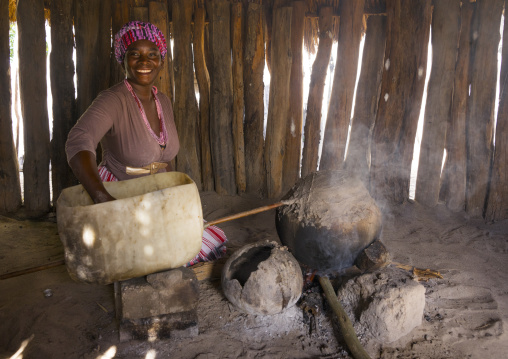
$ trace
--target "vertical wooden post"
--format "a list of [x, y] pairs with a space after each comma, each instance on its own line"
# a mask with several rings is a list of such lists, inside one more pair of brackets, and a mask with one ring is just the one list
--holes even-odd
[[466, 182], [466, 117], [467, 103], [469, 96], [471, 45], [471, 30], [473, 14], [476, 7], [476, 3], [463, 2], [461, 8], [461, 25], [458, 52], [455, 70], [454, 87], [451, 114], [451, 119], [447, 131], [447, 156], [442, 175], [443, 179], [441, 187], [441, 196], [445, 201], [449, 209], [456, 212], [465, 210]]
[[503, 0], [494, 0], [490, 1], [478, 0], [476, 14], [478, 23], [478, 27], [473, 36], [474, 55], [472, 69], [470, 100], [468, 104], [468, 114], [466, 126], [467, 150], [467, 177], [466, 210], [468, 214], [474, 217], [481, 217], [484, 213], [488, 190], [489, 174], [493, 152], [494, 111], [497, 73], [497, 55], [500, 36], [499, 29], [503, 4]]
[[357, 73], [359, 53], [359, 48], [361, 39], [363, 22], [364, 0], [342, 0], [340, 3], [340, 13], [341, 17], [340, 21], [337, 58], [332, 89], [323, 142], [322, 154], [320, 162], [320, 169], [336, 169], [341, 168], [344, 159], [346, 144], [351, 116], [352, 103]]
[[422, 137], [417, 178], [415, 200], [430, 207], [438, 204], [441, 180], [441, 171], [446, 138], [446, 132], [451, 113], [451, 107], [453, 91], [453, 83], [457, 53], [457, 48], [460, 23], [460, 0], [443, 0], [434, 3], [434, 9], [432, 17], [432, 69], [429, 79]]
[[48, 111], [47, 106], [46, 61], [46, 47], [43, 0], [19, 0], [17, 6], [17, 18], [18, 23], [20, 83], [20, 94], [23, 118], [25, 123], [24, 130], [25, 158], [23, 167], [25, 208], [30, 215], [36, 217], [48, 212], [50, 207], [49, 172], [50, 151]]
[[179, 136], [180, 144], [180, 150], [176, 158], [177, 170], [188, 174], [195, 182], [199, 190], [202, 188], [201, 168], [198, 155], [199, 151], [199, 147], [198, 125], [199, 115], [194, 87], [194, 76], [191, 43], [191, 24], [193, 8], [193, 2], [182, 0], [173, 0], [173, 23], [175, 36], [174, 43], [175, 94], [174, 105], [174, 111], [175, 121]]
[[[115, 0], [112, 4], [112, 34], [113, 38], [123, 25], [129, 21], [129, 5], [131, 0]], [[113, 55], [111, 61], [111, 68], [110, 85], [113, 85], [121, 81], [125, 78], [124, 72], [120, 64], [117, 62], [113, 51]]]
[[162, 71], [159, 74], [159, 78], [156, 80], [155, 85], [158, 89], [160, 91], [169, 97], [172, 102], [173, 100], [173, 79], [171, 75], [172, 65], [169, 23], [167, 5], [161, 2], [151, 1], [150, 0], [148, 9], [149, 15], [149, 21], [160, 29], [166, 40], [167, 47], [169, 51], [166, 55]]
[[296, 1], [292, 3], [291, 36], [291, 45], [292, 59], [290, 81], [289, 107], [286, 134], [285, 159], [283, 163], [283, 193], [291, 188], [299, 178], [300, 170], [303, 112], [303, 42], [306, 5], [304, 1]]
[[386, 199], [392, 202], [401, 203], [408, 199], [411, 165], [415, 137], [422, 100], [424, 90], [431, 16], [431, 0], [421, 0], [408, 2], [401, 0], [387, 0], [387, 39], [385, 51], [385, 62], [377, 114], [374, 129], [371, 153], [372, 157], [371, 168], [371, 192], [377, 200]]
[[292, 58], [291, 53], [291, 25], [292, 7], [281, 7], [275, 9], [273, 14], [271, 72], [271, 74], [268, 115], [266, 133], [265, 160], [267, 175], [267, 193], [269, 198], [274, 198], [279, 197], [282, 193], [282, 166], [284, 158], [286, 125], [289, 106], [289, 84]]
[[74, 81], [74, 65], [72, 56], [74, 47], [72, 9], [73, 1], [63, 0], [52, 0], [51, 5], [51, 38], [52, 50], [50, 56], [51, 89], [53, 101], [53, 136], [51, 147], [52, 180], [53, 192], [53, 202], [55, 203], [64, 188], [77, 184], [77, 181], [68, 165], [65, 150], [65, 144], [69, 132], [76, 121], [76, 107]]
[[11, 112], [10, 75], [9, 42], [9, 1], [3, 0], [0, 3], [0, 167], [2, 175], [0, 177], [0, 213], [15, 212], [21, 205], [21, 195], [18, 163], [13, 138]]
[[368, 187], [369, 181], [370, 154], [372, 133], [377, 112], [384, 62], [384, 58], [386, 39], [386, 16], [369, 16], [367, 20], [367, 26], [363, 53], [361, 73], [356, 94], [355, 108], [346, 160], [346, 168], [360, 177]]
[[321, 134], [320, 127], [321, 123], [324, 86], [328, 68], [333, 40], [333, 8], [324, 6], [319, 9], [319, 41], [317, 53], [312, 68], [311, 77], [307, 107], [307, 112], [304, 130], [304, 145], [302, 157], [302, 164], [301, 175], [304, 177], [317, 170], [319, 153], [318, 152]]
[[243, 128], [244, 114], [244, 93], [243, 70], [243, 6], [241, 1], [232, 3], [231, 8], [232, 61], [233, 98], [233, 139], [236, 183], [239, 192], [245, 192], [246, 188], [245, 165], [244, 132]]
[[244, 50], [244, 94], [245, 102], [244, 134], [245, 156], [247, 160], [245, 164], [246, 170], [246, 192], [258, 195], [262, 195], [265, 190], [266, 182], [266, 178], [263, 153], [264, 143], [263, 133], [264, 119], [264, 105], [263, 98], [264, 90], [263, 75], [265, 60], [265, 53], [263, 36], [262, 15], [262, 5], [258, 3], [250, 2], [247, 5]]
[[194, 61], [195, 72], [200, 95], [199, 100], [199, 118], [201, 158], [201, 171], [204, 191], [214, 191], [214, 180], [211, 155], [210, 134], [210, 84], [209, 73], [206, 65], [204, 47], [205, 21], [206, 12], [203, 0], [199, 1], [194, 13], [194, 26], [193, 39]]
[[230, 33], [231, 29], [230, 20], [231, 9], [229, 1], [221, 0], [212, 0], [210, 4], [209, 13], [210, 23], [209, 27], [211, 63], [211, 103], [210, 130], [213, 167], [216, 193], [234, 195], [237, 191], [235, 180], [234, 152], [233, 147], [232, 102], [232, 78]]
[[[486, 213], [486, 219], [490, 221], [502, 220], [508, 218], [508, 172], [507, 168], [508, 164], [508, 20], [506, 14], [504, 20], [503, 43], [503, 58], [501, 70], [500, 89], [500, 102], [498, 112], [496, 130], [494, 159], [491, 177], [491, 182]], [[507, 0], [505, 2], [505, 15], [508, 8]]]

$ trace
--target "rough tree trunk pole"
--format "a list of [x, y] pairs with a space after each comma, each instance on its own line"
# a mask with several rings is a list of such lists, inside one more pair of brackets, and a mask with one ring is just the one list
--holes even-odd
[[[122, 26], [130, 20], [129, 9], [129, 4], [130, 0], [117, 0], [112, 2], [112, 37], [119, 31]], [[125, 78], [125, 74], [120, 64], [116, 60], [114, 54], [111, 58], [110, 77], [110, 86], [114, 85], [121, 81]]]
[[[504, 20], [503, 43], [503, 58], [501, 71], [500, 88], [500, 102], [498, 112], [496, 130], [494, 159], [491, 177], [491, 182], [486, 213], [486, 219], [492, 221], [506, 219], [508, 218], [508, 121], [508, 20], [506, 14]], [[505, 1], [505, 15], [508, 8], [507, 0]]]
[[352, 125], [351, 132], [346, 160], [346, 168], [359, 176], [368, 189], [369, 186], [369, 178], [371, 139], [378, 106], [384, 62], [384, 58], [386, 38], [386, 16], [369, 16], [367, 20], [367, 27], [362, 62], [361, 74], [359, 80], [356, 95], [354, 118]]
[[244, 120], [244, 92], [243, 69], [243, 15], [242, 2], [236, 2], [231, 5], [231, 25], [232, 47], [232, 58], [233, 102], [233, 140], [235, 168], [236, 183], [239, 192], [245, 192], [246, 188], [245, 163], [244, 134], [243, 124]]
[[48, 213], [50, 206], [49, 171], [50, 153], [48, 112], [47, 105], [46, 62], [46, 49], [43, 0], [30, 1], [26, 0], [19, 0], [17, 9], [19, 47], [20, 87], [20, 93], [22, 108], [22, 112], [25, 124], [24, 131], [25, 157], [23, 168], [25, 208], [30, 215], [36, 217]]
[[420, 203], [433, 207], [438, 204], [441, 180], [441, 171], [446, 140], [447, 127], [450, 120], [453, 91], [453, 83], [457, 53], [457, 48], [460, 24], [460, 0], [442, 0], [434, 3], [434, 8], [432, 18], [432, 67], [428, 84], [427, 99], [425, 110], [417, 179], [415, 199]]
[[300, 171], [301, 150], [303, 114], [303, 46], [304, 24], [306, 5], [304, 1], [296, 1], [292, 3], [291, 36], [291, 43], [292, 59], [290, 81], [290, 86], [288, 120], [286, 131], [286, 138], [285, 159], [283, 165], [283, 192], [287, 191], [295, 184], [299, 177]]
[[201, 171], [204, 191], [214, 191], [214, 181], [212, 165], [210, 141], [210, 82], [209, 73], [205, 61], [204, 44], [205, 18], [206, 12], [204, 6], [204, 1], [200, 1], [195, 11], [194, 16], [193, 48], [194, 50], [194, 67], [200, 95], [199, 102], [199, 119], [201, 154]]
[[9, 1], [3, 0], [0, 3], [0, 104], [0, 166], [2, 175], [0, 177], [0, 213], [15, 212], [21, 205], [21, 196], [18, 161], [14, 144], [12, 128], [11, 107], [11, 99], [10, 88], [11, 84], [10, 75], [9, 42], [9, 13], [8, 9]]
[[69, 132], [76, 121], [76, 107], [74, 81], [74, 64], [72, 59], [74, 46], [72, 10], [73, 2], [66, 0], [52, 0], [51, 5], [51, 38], [52, 50], [50, 56], [51, 89], [53, 100], [53, 136], [51, 147], [52, 180], [53, 192], [53, 202], [55, 203], [63, 189], [78, 184], [68, 164], [65, 151], [65, 144]]
[[197, 129], [199, 117], [199, 113], [194, 90], [194, 76], [191, 45], [191, 23], [193, 8], [193, 2], [182, 0], [176, 0], [172, 2], [173, 25], [175, 34], [174, 41], [175, 96], [174, 103], [174, 110], [175, 122], [178, 132], [180, 144], [180, 149], [176, 159], [176, 167], [178, 171], [188, 174], [194, 181], [199, 189], [202, 189], [201, 167], [198, 155], [199, 151], [199, 138]]
[[468, 114], [466, 126], [467, 152], [466, 212], [473, 217], [480, 217], [484, 215], [488, 190], [489, 174], [493, 153], [494, 112], [497, 73], [497, 55], [500, 36], [499, 29], [503, 4], [503, 0], [494, 0], [488, 1], [478, 0], [476, 13], [478, 26], [477, 32], [478, 37], [473, 36], [474, 55], [472, 69], [470, 100], [468, 106]]
[[170, 98], [171, 102], [173, 101], [173, 80], [171, 75], [172, 65], [170, 37], [168, 13], [167, 4], [160, 2], [150, 1], [148, 5], [148, 13], [149, 21], [160, 29], [166, 40], [168, 51], [165, 58], [163, 68], [159, 74], [159, 78], [156, 80], [155, 85], [158, 89], [160, 91]]
[[457, 212], [465, 210], [466, 182], [466, 117], [467, 103], [469, 95], [470, 71], [471, 45], [471, 28], [473, 15], [476, 3], [463, 2], [461, 8], [461, 25], [458, 52], [455, 72], [453, 96], [450, 122], [447, 131], [447, 135], [446, 139], [447, 143], [447, 156], [442, 175], [443, 179], [441, 187], [441, 196], [450, 210]]
[[258, 3], [248, 2], [247, 7], [244, 48], [244, 96], [245, 108], [244, 131], [245, 159], [248, 159], [245, 164], [246, 168], [246, 192], [260, 196], [265, 192], [266, 178], [263, 153], [264, 149], [263, 127], [264, 123], [264, 105], [263, 98], [264, 90], [263, 75], [265, 60], [265, 55], [263, 35], [263, 27], [262, 16], [263, 12], [262, 5]]
[[341, 168], [343, 164], [351, 116], [352, 103], [357, 73], [359, 53], [359, 48], [362, 34], [363, 20], [364, 0], [342, 0], [340, 3], [340, 9], [341, 21], [340, 19], [337, 59], [329, 107], [324, 135], [321, 160], [320, 161], [320, 169], [337, 169]]
[[267, 194], [269, 198], [274, 198], [279, 197], [282, 193], [282, 166], [284, 158], [286, 125], [289, 106], [289, 87], [292, 57], [291, 56], [291, 25], [292, 7], [282, 7], [274, 9], [272, 33], [272, 49], [271, 64], [272, 68], [270, 84], [269, 104], [266, 134], [265, 160], [267, 175]]
[[321, 123], [324, 86], [328, 68], [333, 40], [333, 7], [320, 7], [319, 14], [319, 42], [316, 57], [312, 66], [311, 78], [307, 106], [307, 111], [304, 132], [304, 145], [302, 155], [302, 165], [301, 174], [302, 178], [317, 170], [318, 159], [319, 155], [318, 151], [321, 134], [320, 127]]
[[211, 101], [210, 130], [212, 154], [212, 161], [214, 172], [216, 193], [234, 195], [237, 191], [235, 180], [235, 173], [233, 143], [232, 106], [232, 78], [230, 33], [231, 29], [230, 20], [230, 2], [223, 0], [214, 0], [209, 3], [210, 34], [211, 76]]
[[401, 203], [408, 199], [412, 156], [419, 114], [424, 90], [431, 16], [431, 0], [421, 0], [408, 2], [401, 0], [387, 0], [387, 39], [385, 51], [385, 64], [371, 150], [372, 159], [371, 164], [371, 192], [376, 199], [381, 200], [385, 199], [394, 203]]

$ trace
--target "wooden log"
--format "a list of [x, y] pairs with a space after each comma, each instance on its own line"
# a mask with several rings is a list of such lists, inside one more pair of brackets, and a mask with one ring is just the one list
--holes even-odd
[[206, 64], [204, 48], [205, 20], [206, 12], [203, 1], [196, 8], [194, 14], [194, 26], [193, 39], [194, 61], [195, 72], [200, 95], [199, 100], [199, 118], [201, 158], [201, 171], [204, 191], [214, 191], [214, 179], [212, 167], [210, 135], [210, 81], [208, 69]]
[[447, 135], [446, 139], [447, 143], [447, 156], [442, 175], [443, 179], [441, 187], [441, 197], [445, 201], [448, 208], [456, 212], [465, 210], [466, 182], [466, 117], [467, 103], [469, 95], [470, 72], [471, 44], [471, 29], [473, 14], [476, 7], [475, 3], [463, 2], [461, 8], [461, 25], [457, 58], [455, 69], [454, 86], [450, 122], [447, 131]]
[[430, 207], [437, 205], [439, 198], [441, 179], [441, 171], [446, 140], [446, 130], [450, 120], [453, 91], [453, 83], [457, 53], [457, 48], [460, 25], [460, 0], [442, 0], [434, 3], [434, 9], [432, 17], [432, 68], [428, 84], [427, 99], [425, 110], [418, 169], [415, 200]]
[[343, 0], [340, 4], [341, 8], [340, 10], [341, 18], [340, 23], [336, 66], [334, 76], [330, 101], [325, 128], [322, 152], [320, 163], [320, 169], [337, 169], [341, 168], [344, 160], [346, 145], [351, 117], [352, 102], [354, 93], [358, 64], [359, 50], [362, 32], [364, 0]]
[[195, 95], [194, 84], [194, 76], [191, 43], [191, 24], [193, 8], [193, 3], [185, 0], [176, 0], [172, 2], [174, 34], [174, 64], [175, 86], [174, 113], [175, 121], [179, 136], [180, 144], [180, 149], [176, 159], [176, 166], [177, 170], [188, 174], [194, 181], [200, 190], [202, 189], [201, 167], [198, 155], [199, 151], [199, 141], [198, 128], [199, 112]]
[[304, 177], [317, 170], [321, 132], [320, 126], [321, 126], [322, 109], [324, 86], [328, 68], [333, 40], [333, 7], [320, 7], [319, 18], [319, 42], [316, 57], [312, 66], [311, 78], [307, 106], [307, 111], [304, 132], [304, 144], [302, 156], [302, 164], [301, 175]]
[[[503, 59], [501, 67], [500, 90], [500, 100], [497, 117], [497, 122], [495, 134], [495, 147], [489, 194], [485, 218], [490, 221], [496, 221], [508, 218], [508, 172], [507, 168], [508, 164], [508, 20], [506, 16], [504, 18], [503, 43]], [[508, 7], [507, 1], [505, 1], [505, 12]]]
[[244, 101], [245, 107], [244, 130], [244, 135], [246, 178], [246, 192], [256, 195], [261, 195], [265, 192], [266, 182], [266, 178], [263, 153], [264, 143], [263, 131], [264, 121], [264, 89], [263, 76], [265, 61], [265, 52], [263, 36], [262, 7], [259, 3], [248, 2], [247, 6], [244, 47]]
[[361, 72], [356, 93], [355, 108], [346, 160], [346, 168], [360, 177], [368, 189], [369, 180], [370, 154], [372, 134], [377, 111], [384, 63], [384, 58], [386, 39], [386, 16], [376, 16], [368, 16], [362, 62]]
[[[76, 0], [74, 4], [74, 19], [77, 63], [76, 64], [77, 86], [77, 113], [78, 117], [82, 115], [101, 90], [105, 88], [104, 83], [104, 79], [109, 70], [111, 46], [110, 41], [111, 31], [108, 23], [102, 15], [106, 8], [102, 0]], [[105, 41], [109, 41], [107, 46], [103, 45]]]
[[51, 144], [51, 155], [53, 198], [54, 204], [63, 189], [77, 184], [77, 181], [68, 164], [65, 151], [65, 144], [69, 132], [76, 121], [76, 107], [74, 81], [74, 69], [73, 54], [74, 46], [72, 10], [73, 2], [66, 0], [52, 0], [51, 5], [51, 38], [52, 50], [50, 56], [51, 89], [53, 100], [53, 138]]
[[245, 157], [244, 134], [243, 124], [244, 120], [244, 92], [243, 69], [243, 7], [242, 2], [234, 2], [231, 6], [231, 25], [232, 47], [232, 69], [233, 91], [233, 140], [236, 184], [239, 192], [242, 193], [246, 191]]
[[[130, 17], [129, 10], [130, 0], [115, 0], [112, 4], [112, 32], [113, 38], [123, 25], [129, 21]], [[125, 74], [120, 64], [116, 60], [115, 56], [112, 56], [111, 61], [111, 68], [110, 85], [114, 85], [121, 81], [125, 78]]]
[[173, 98], [173, 87], [172, 64], [170, 40], [169, 22], [167, 6], [165, 3], [154, 1], [149, 1], [148, 14], [149, 21], [160, 29], [166, 40], [168, 51], [165, 58], [163, 68], [159, 74], [159, 78], [156, 80], [155, 85], [158, 89], [160, 91], [169, 97], [172, 102]]
[[216, 193], [234, 195], [237, 191], [235, 180], [234, 151], [233, 147], [232, 102], [233, 95], [232, 90], [232, 78], [230, 36], [231, 27], [230, 22], [230, 2], [223, 0], [214, 0], [210, 2], [209, 15], [210, 22], [209, 26], [211, 65], [211, 96], [210, 133], [213, 165]]
[[385, 51], [385, 69], [383, 73], [381, 90], [374, 129], [371, 153], [372, 158], [371, 167], [371, 193], [377, 200], [385, 199], [392, 202], [401, 203], [408, 199], [411, 165], [415, 138], [425, 82], [431, 15], [431, 0], [422, 0], [409, 2], [398, 0], [387, 0], [387, 39]]
[[281, 196], [283, 188], [282, 185], [282, 166], [284, 158], [286, 125], [289, 107], [289, 84], [292, 58], [291, 53], [291, 27], [292, 7], [281, 7], [274, 9], [272, 35], [272, 51], [271, 64], [272, 68], [270, 84], [269, 103], [266, 133], [265, 161], [267, 176], [267, 194], [269, 198], [275, 198]]
[[13, 137], [11, 111], [11, 95], [10, 91], [11, 81], [10, 77], [9, 40], [9, 20], [8, 1], [0, 1], [0, 65], [2, 69], [0, 72], [0, 169], [0, 213], [14, 212], [21, 207], [21, 194], [19, 174], [19, 167]]
[[503, 4], [503, 0], [482, 1], [478, 0], [476, 12], [478, 27], [473, 36], [474, 55], [473, 56], [470, 98], [468, 105], [468, 113], [466, 129], [467, 149], [466, 212], [473, 217], [480, 217], [484, 215], [488, 190], [489, 174], [493, 152], [494, 111], [497, 75], [497, 55], [500, 36], [499, 29]]
[[46, 49], [43, 0], [32, 1], [20, 0], [17, 5], [17, 13], [19, 48], [20, 94], [24, 124], [24, 134], [25, 158], [23, 167], [25, 208], [30, 216], [38, 217], [49, 211], [50, 205], [49, 174], [50, 151], [48, 114], [47, 103], [46, 62]]
[[285, 158], [283, 164], [283, 192], [287, 192], [298, 180], [300, 173], [301, 147], [302, 137], [303, 111], [303, 47], [304, 25], [305, 12], [307, 7], [304, 1], [296, 1], [292, 3], [293, 9], [291, 23], [291, 45], [292, 59], [290, 81], [289, 107], [286, 134]]

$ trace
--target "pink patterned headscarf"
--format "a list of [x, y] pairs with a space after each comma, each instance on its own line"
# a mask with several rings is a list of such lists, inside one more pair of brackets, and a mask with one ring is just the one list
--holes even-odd
[[132, 21], [127, 23], [119, 30], [115, 36], [114, 46], [115, 50], [115, 56], [118, 62], [122, 64], [126, 52], [129, 45], [136, 41], [146, 39], [156, 44], [161, 54], [162, 59], [165, 58], [167, 51], [166, 41], [161, 31], [154, 25], [148, 22]]

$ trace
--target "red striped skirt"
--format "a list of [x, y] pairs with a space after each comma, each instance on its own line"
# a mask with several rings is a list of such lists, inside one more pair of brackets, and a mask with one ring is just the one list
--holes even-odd
[[[227, 238], [224, 232], [219, 227], [212, 225], [205, 229], [202, 236], [202, 244], [200, 252], [191, 260], [186, 265], [187, 267], [202, 262], [212, 261], [221, 258], [226, 252], [226, 246]], [[98, 168], [100, 177], [103, 182], [119, 181], [105, 166], [100, 166]]]

